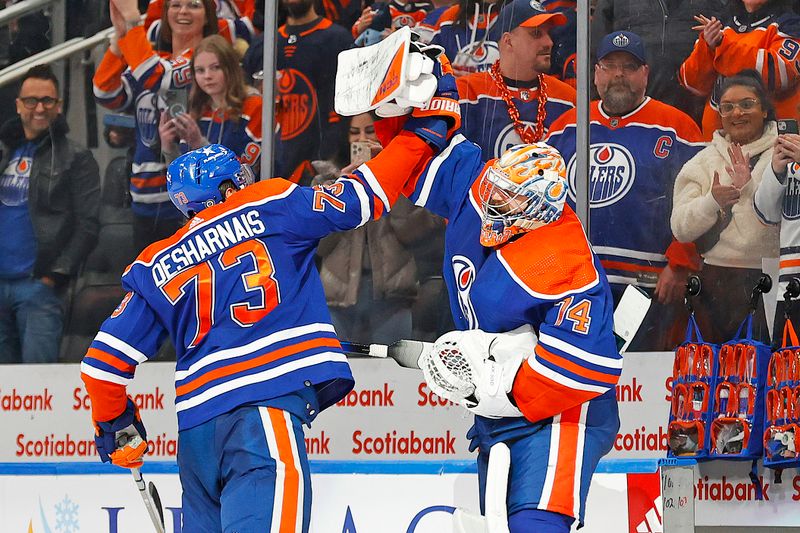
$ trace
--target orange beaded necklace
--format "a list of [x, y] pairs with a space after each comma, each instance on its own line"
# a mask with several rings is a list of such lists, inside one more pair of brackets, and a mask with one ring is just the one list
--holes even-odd
[[539, 74], [538, 79], [539, 88], [537, 116], [535, 125], [533, 130], [524, 126], [520, 119], [519, 110], [513, 101], [509, 90], [500, 72], [499, 60], [492, 65], [489, 73], [507, 107], [509, 117], [513, 124], [516, 131], [524, 143], [529, 144], [540, 141], [543, 137], [544, 133], [544, 122], [546, 118], [546, 110], [545, 105], [547, 101], [546, 86], [543, 74]]

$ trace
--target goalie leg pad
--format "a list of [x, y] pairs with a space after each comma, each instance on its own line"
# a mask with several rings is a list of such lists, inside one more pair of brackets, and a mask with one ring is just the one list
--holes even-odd
[[491, 447], [489, 454], [485, 494], [485, 505], [487, 533], [509, 533], [509, 528], [507, 512], [507, 500], [508, 484], [511, 461], [510, 448], [504, 442], [498, 442]]

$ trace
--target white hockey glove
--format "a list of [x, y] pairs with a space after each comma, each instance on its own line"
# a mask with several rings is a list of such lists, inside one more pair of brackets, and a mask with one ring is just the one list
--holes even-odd
[[481, 330], [454, 331], [446, 333], [437, 340], [430, 351], [422, 355], [419, 362], [427, 383], [433, 392], [441, 397], [460, 404], [475, 414], [489, 418], [516, 417], [524, 416], [520, 410], [510, 402], [509, 395], [517, 372], [523, 360], [532, 355], [538, 339], [530, 326], [526, 325], [506, 333], [488, 333]]

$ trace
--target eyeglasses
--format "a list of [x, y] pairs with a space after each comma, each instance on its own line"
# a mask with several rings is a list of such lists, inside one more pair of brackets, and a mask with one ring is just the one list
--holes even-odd
[[202, 2], [198, 0], [194, 0], [189, 2], [185, 2], [173, 1], [168, 3], [168, 10], [178, 11], [185, 7], [188, 10], [199, 10], [204, 7]]
[[721, 116], [726, 116], [731, 114], [737, 106], [743, 113], [751, 112], [760, 103], [757, 99], [751, 98], [747, 98], [736, 102], [721, 102], [718, 107]]
[[25, 108], [30, 109], [35, 109], [40, 102], [45, 109], [50, 109], [54, 107], [60, 100], [60, 99], [47, 96], [44, 97], [20, 97], [18, 98], [23, 104]]
[[633, 74], [641, 68], [642, 64], [633, 63], [629, 62], [620, 64], [616, 63], [602, 62], [598, 62], [598, 65], [601, 70], [608, 72], [616, 72], [620, 70], [625, 74]]

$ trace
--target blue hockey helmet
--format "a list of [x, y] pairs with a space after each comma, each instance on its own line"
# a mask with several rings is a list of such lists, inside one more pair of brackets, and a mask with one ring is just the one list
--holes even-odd
[[169, 165], [166, 176], [168, 193], [171, 201], [186, 217], [190, 217], [208, 207], [222, 202], [224, 198], [220, 186], [227, 181], [231, 182], [236, 189], [241, 189], [255, 182], [255, 176], [248, 165], [241, 164], [231, 150], [219, 144], [211, 144], [179, 156]]

